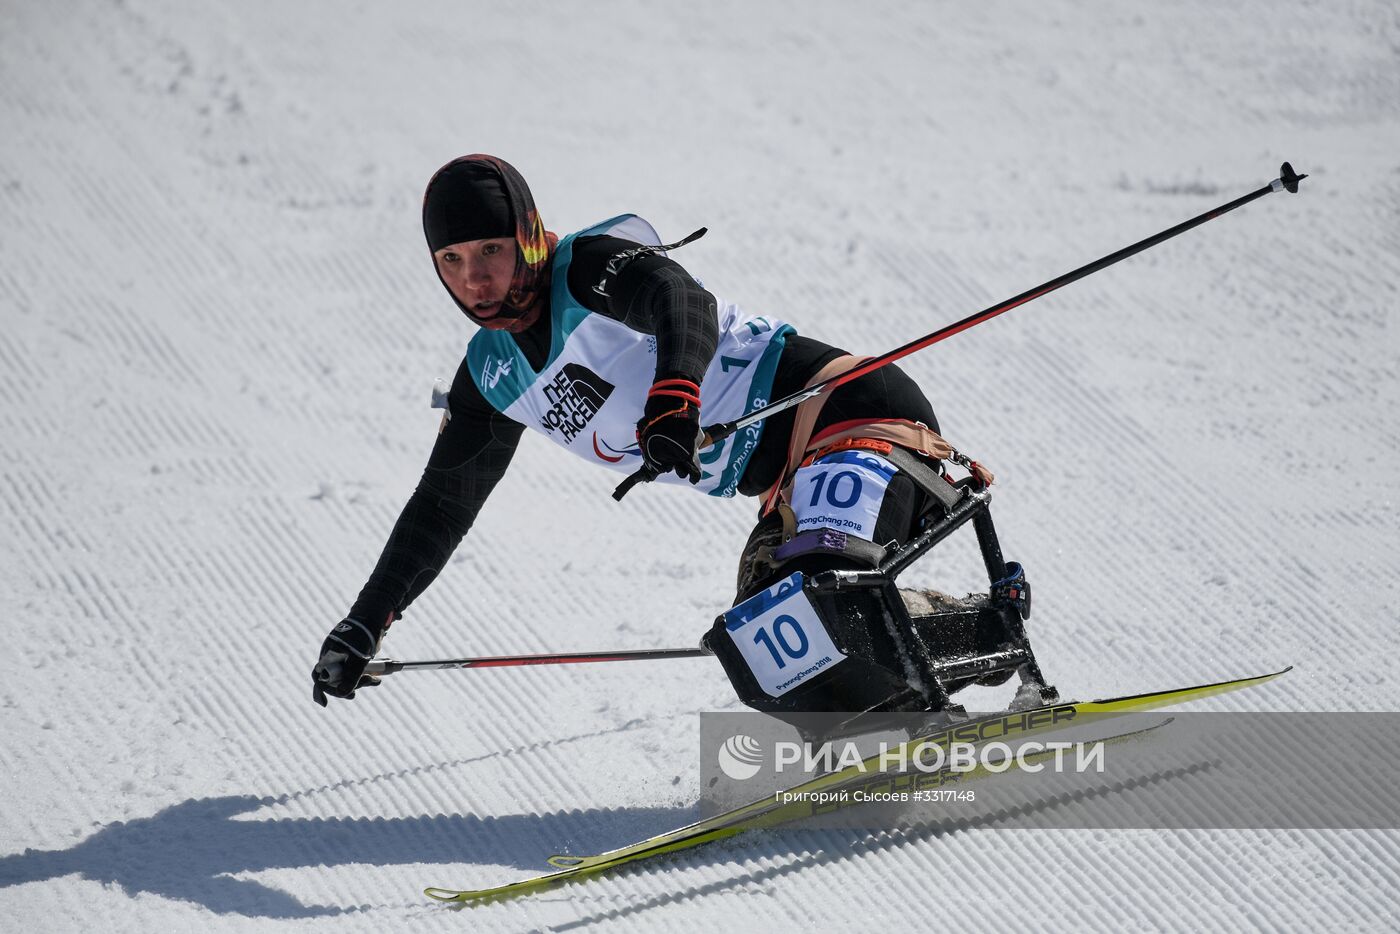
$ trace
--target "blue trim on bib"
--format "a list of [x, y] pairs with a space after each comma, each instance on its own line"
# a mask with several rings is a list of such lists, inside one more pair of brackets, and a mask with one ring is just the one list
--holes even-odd
[[[723, 469], [720, 483], [707, 495], [729, 497], [735, 495], [744, 471], [753, 453], [758, 447], [766, 421], [762, 420], [733, 435], [728, 462]], [[779, 358], [784, 350], [786, 337], [798, 333], [791, 325], [783, 324], [771, 337], [761, 356], [750, 385], [746, 407], [746, 414], [755, 410], [760, 399], [766, 404], [771, 401], [770, 396]]]
[[816, 459], [812, 464], [846, 464], [860, 467], [882, 475], [887, 483], [898, 473], [898, 469], [891, 463], [877, 452], [857, 449], [846, 449]]
[[777, 582], [753, 595], [724, 613], [726, 630], [732, 632], [746, 625], [755, 618], [762, 615], [775, 606], [801, 593], [804, 582], [804, 575], [800, 572], [795, 572], [785, 579]]
[[551, 331], [551, 344], [548, 357], [539, 372], [543, 372], [549, 368], [562, 352], [568, 337], [591, 312], [575, 300], [568, 287], [568, 268], [572, 259], [572, 246], [578, 237], [590, 234], [594, 228], [568, 235], [559, 241], [553, 263], [550, 299]]
[[489, 404], [498, 411], [504, 411], [531, 386], [537, 377], [515, 342], [507, 332], [487, 330], [483, 328], [470, 340], [467, 350], [468, 368], [471, 377]]

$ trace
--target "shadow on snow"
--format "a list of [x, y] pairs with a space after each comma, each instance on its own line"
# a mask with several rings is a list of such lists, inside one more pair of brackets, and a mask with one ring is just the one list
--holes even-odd
[[[67, 850], [36, 850], [0, 857], [0, 888], [77, 874], [89, 880], [119, 885], [128, 895], [148, 893], [197, 903], [216, 913], [272, 918], [292, 918], [337, 915], [363, 908], [305, 904], [289, 893], [233, 875], [277, 869], [356, 864], [511, 864], [529, 875], [550, 871], [544, 857], [576, 842], [586, 852], [602, 852], [687, 823], [697, 818], [697, 807], [626, 808], [497, 816], [442, 815], [401, 818], [301, 818], [256, 820], [236, 819], [260, 808], [304, 797], [306, 792], [275, 797], [235, 796], [187, 800], [143, 819], [109, 824]], [[1016, 825], [1013, 818], [1108, 796], [1134, 794], [1154, 784], [1187, 780], [1215, 763], [1194, 763], [1188, 766], [1059, 795], [976, 817], [938, 821], [935, 825], [910, 827], [860, 839], [843, 830], [772, 829], [709, 849], [704, 860], [732, 861], [736, 847], [767, 858], [798, 854], [796, 862], [744, 872], [697, 888], [686, 888], [578, 920], [557, 930], [635, 915], [667, 904], [780, 877], [797, 869], [976, 829]], [[460, 884], [468, 880], [424, 878], [423, 883]]]
[[[379, 819], [234, 819], [280, 800], [249, 795], [187, 800], [145, 818], [109, 824], [68, 849], [36, 850], [0, 857], [0, 888], [72, 875], [119, 886], [129, 895], [149, 893], [173, 899], [193, 901], [216, 913], [275, 918], [290, 918], [335, 915], [356, 909], [304, 904], [290, 894], [250, 880], [232, 878], [233, 874], [288, 868], [353, 864], [471, 863], [512, 864], [528, 872], [549, 871], [544, 858], [565, 842], [588, 840], [589, 851], [600, 851], [695, 819], [691, 808], [641, 808], [480, 817], [464, 815]], [[464, 881], [424, 879], [424, 884]]]

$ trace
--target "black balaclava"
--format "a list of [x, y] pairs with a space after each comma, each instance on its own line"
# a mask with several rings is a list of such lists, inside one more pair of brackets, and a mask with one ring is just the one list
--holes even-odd
[[488, 329], [522, 332], [539, 317], [539, 303], [548, 291], [551, 246], [527, 185], [522, 176], [506, 161], [486, 154], [473, 154], [454, 159], [435, 173], [425, 190], [423, 206], [423, 228], [431, 253], [454, 243], [490, 238], [513, 237], [517, 245], [516, 265], [509, 290], [496, 316], [482, 320], [453, 296], [454, 301], [471, 320]]

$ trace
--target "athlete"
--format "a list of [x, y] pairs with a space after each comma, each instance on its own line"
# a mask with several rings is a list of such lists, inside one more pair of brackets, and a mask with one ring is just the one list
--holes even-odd
[[[672, 258], [648, 222], [623, 214], [562, 238], [545, 230], [524, 178], [502, 159], [477, 153], [451, 161], [431, 177], [423, 201], [423, 228], [438, 278], [461, 311], [478, 326], [446, 397], [442, 425], [421, 480], [394, 526], [381, 557], [345, 618], [326, 636], [313, 675], [313, 698], [324, 707], [329, 695], [348, 699], [379, 680], [364, 673], [388, 629], [439, 574], [507, 468], [526, 427], [588, 461], [629, 475], [644, 466], [662, 482], [683, 484], [710, 496], [761, 496], [760, 519], [742, 554], [736, 604], [799, 570], [871, 566], [890, 544], [908, 540], [927, 502], [928, 490], [890, 460], [910, 450], [937, 475], [940, 459], [950, 455], [928, 400], [906, 375], [890, 364], [706, 447], [700, 425], [728, 421], [859, 363], [841, 350], [802, 335], [775, 314], [749, 315], [703, 286]], [[868, 685], [842, 684], [839, 667], [824, 674], [810, 705], [838, 711], [879, 707]]]

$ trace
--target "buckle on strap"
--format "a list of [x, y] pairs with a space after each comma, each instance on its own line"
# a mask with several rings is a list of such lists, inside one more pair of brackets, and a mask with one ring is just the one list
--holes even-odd
[[816, 553], [834, 554], [855, 559], [876, 568], [887, 554], [885, 547], [828, 527], [800, 532], [791, 539], [773, 550], [772, 560], [776, 566], [798, 557]]
[[951, 510], [961, 499], [961, 492], [951, 484], [936, 470], [907, 449], [895, 445], [889, 453], [883, 456], [896, 466], [900, 471], [906, 473], [915, 484], [939, 501], [946, 510]]

